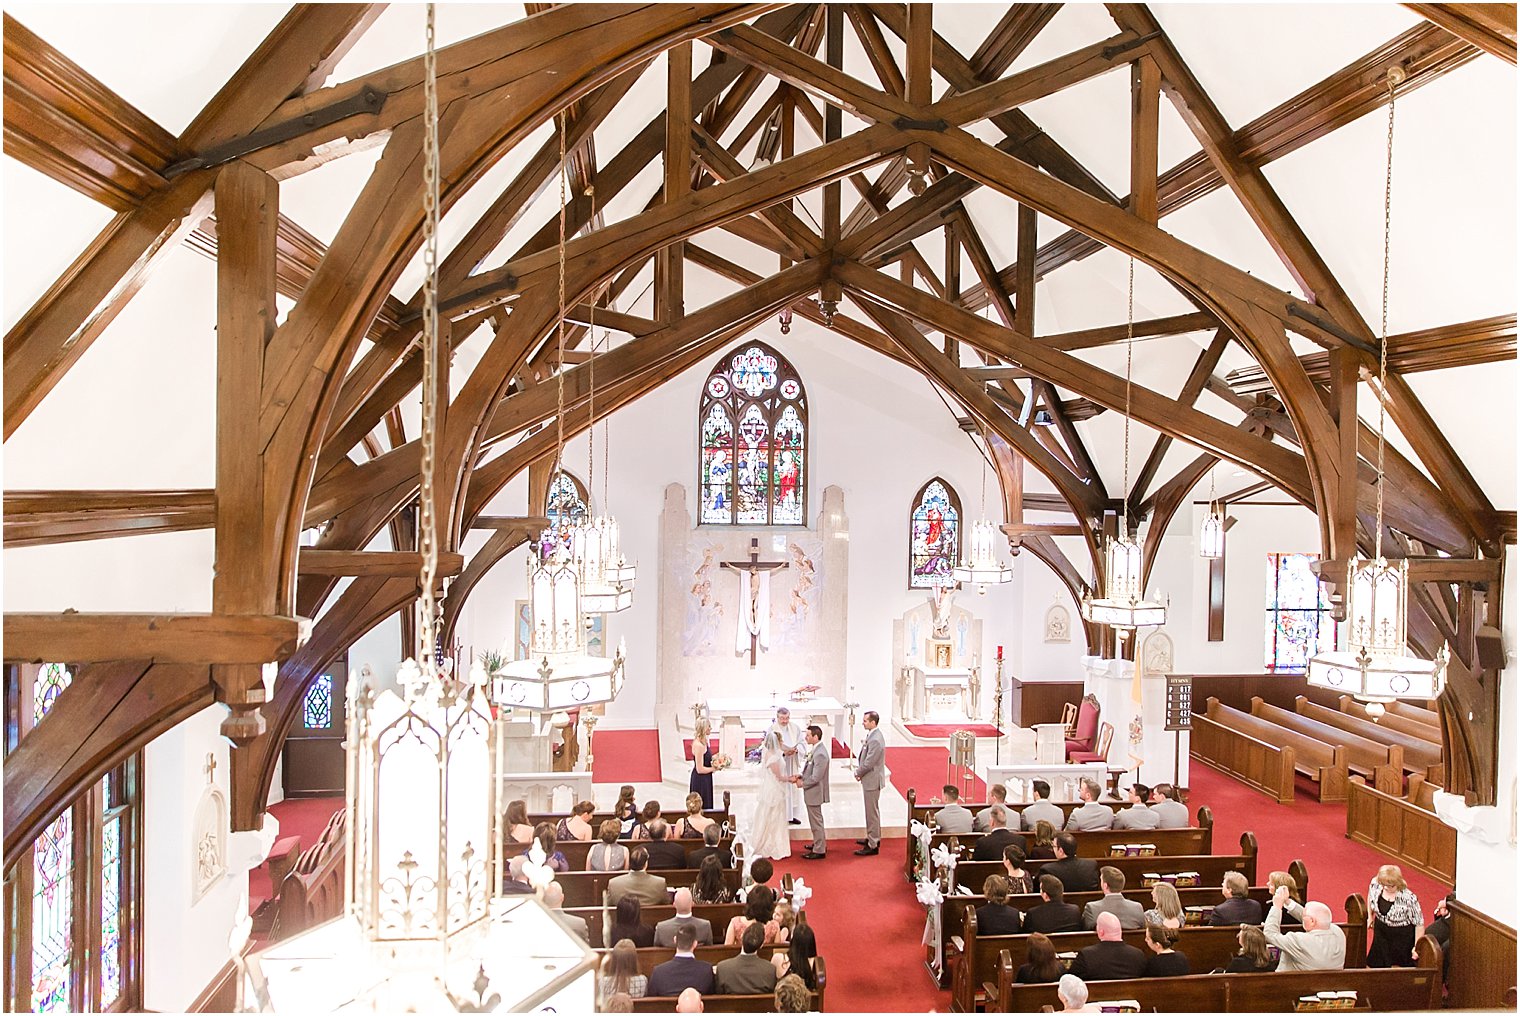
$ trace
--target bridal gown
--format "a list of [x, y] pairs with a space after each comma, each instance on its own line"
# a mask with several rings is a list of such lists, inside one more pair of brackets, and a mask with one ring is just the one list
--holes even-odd
[[791, 853], [790, 832], [787, 818], [786, 786], [782, 781], [782, 755], [768, 748], [762, 757], [753, 815], [746, 845], [750, 856], [777, 859], [788, 859]]

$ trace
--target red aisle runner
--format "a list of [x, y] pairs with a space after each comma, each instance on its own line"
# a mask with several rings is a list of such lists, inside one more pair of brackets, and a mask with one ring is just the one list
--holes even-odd
[[979, 738], [995, 737], [1000, 733], [994, 726], [986, 724], [906, 724], [904, 728], [915, 736], [925, 738], [948, 738], [957, 731], [964, 730], [970, 732]]
[[[887, 747], [886, 760], [892, 785], [906, 798], [909, 787], [916, 787], [918, 803], [925, 804], [942, 799], [942, 787], [946, 784], [949, 755], [948, 749], [941, 747]], [[975, 777], [969, 786], [963, 783], [959, 785], [964, 799], [975, 801], [985, 800], [985, 782], [979, 777]]]

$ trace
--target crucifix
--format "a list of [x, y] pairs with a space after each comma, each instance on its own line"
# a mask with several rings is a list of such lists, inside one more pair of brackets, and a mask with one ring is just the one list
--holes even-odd
[[747, 592], [749, 600], [747, 607], [741, 599], [741, 622], [747, 626], [750, 639], [749, 656], [751, 670], [756, 668], [757, 654], [762, 626], [769, 622], [762, 614], [762, 606], [759, 602], [760, 596], [760, 575], [787, 568], [789, 564], [785, 561], [761, 561], [758, 538], [751, 538], [748, 556], [746, 561], [725, 561], [720, 563], [721, 567], [749, 577], [741, 580], [741, 592]]

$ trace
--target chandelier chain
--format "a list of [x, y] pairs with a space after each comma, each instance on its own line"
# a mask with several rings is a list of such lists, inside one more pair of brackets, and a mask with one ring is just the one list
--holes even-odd
[[1385, 179], [1383, 265], [1379, 351], [1378, 432], [1377, 456], [1376, 515], [1374, 540], [1375, 548], [1375, 560], [1382, 558], [1385, 472], [1385, 436], [1388, 323], [1391, 253], [1391, 196], [1392, 192], [1395, 112], [1395, 81], [1390, 77], [1387, 82], [1388, 92], [1388, 116]]
[[435, 507], [435, 463], [439, 385], [439, 328], [437, 278], [440, 195], [440, 170], [435, 19], [435, 4], [429, 3], [426, 9], [426, 48], [424, 58], [424, 89], [423, 184], [424, 234], [422, 256], [424, 273], [423, 294], [423, 364], [418, 539], [422, 560], [421, 619], [416, 632], [419, 662], [434, 660], [437, 611], [435, 592], [438, 552]]
[[1130, 447], [1131, 384], [1134, 319], [1134, 284], [1135, 260], [1130, 256], [1128, 268], [1128, 286], [1126, 342], [1125, 404], [1124, 419], [1123, 484], [1121, 491], [1121, 538], [1129, 539], [1128, 527]]
[[565, 119], [566, 114], [562, 112], [557, 116], [559, 169], [558, 252], [558, 299], [556, 376], [557, 392], [555, 474], [563, 474], [564, 418], [564, 368], [566, 304], [567, 226], [567, 208], [566, 126]]

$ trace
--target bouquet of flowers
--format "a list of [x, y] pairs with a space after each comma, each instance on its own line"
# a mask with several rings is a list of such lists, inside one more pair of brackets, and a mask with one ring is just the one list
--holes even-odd
[[718, 771], [726, 770], [731, 768], [733, 764], [732, 757], [726, 753], [720, 753], [713, 757], [712, 764], [714, 769]]

